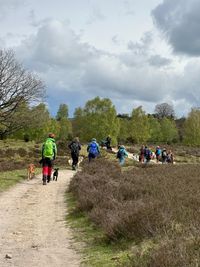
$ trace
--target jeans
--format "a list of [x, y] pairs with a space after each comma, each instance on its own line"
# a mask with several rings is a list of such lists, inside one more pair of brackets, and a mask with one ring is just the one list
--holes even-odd
[[119, 163], [120, 165], [124, 165], [125, 161], [125, 157], [121, 157], [120, 159], [119, 157]]

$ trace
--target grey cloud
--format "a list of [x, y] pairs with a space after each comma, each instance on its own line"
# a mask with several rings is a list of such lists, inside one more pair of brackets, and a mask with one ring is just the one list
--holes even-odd
[[200, 69], [200, 60], [191, 60], [186, 66], [182, 75], [180, 78], [176, 80], [176, 88], [177, 88], [174, 92], [174, 97], [175, 99], [182, 98], [184, 99], [193, 106], [199, 106], [200, 100], [200, 75], [199, 77]]
[[58, 67], [69, 68], [77, 68], [78, 65], [85, 64], [88, 59], [98, 55], [95, 49], [87, 44], [80, 41], [80, 37], [71, 30], [68, 23], [63, 23], [56, 20], [44, 20], [41, 24], [36, 35], [31, 36], [27, 39], [24, 40], [22, 46], [18, 49], [18, 53], [22, 57], [28, 57], [30, 62], [36, 67], [37, 65], [41, 68], [42, 66], [46, 65], [46, 67], [53, 67], [60, 68]]
[[114, 35], [112, 38], [112, 40], [113, 44], [118, 45], [120, 44], [120, 41], [118, 35]]
[[143, 36], [140, 40], [139, 42], [134, 42], [130, 40], [127, 45], [127, 48], [133, 52], [137, 54], [148, 54], [151, 44], [152, 44], [153, 38], [152, 32], [145, 32]]
[[199, 17], [200, 9], [200, 0], [192, 0], [188, 1], [182, 0], [178, 0], [174, 1], [170, 0], [164, 0], [162, 4], [158, 5], [152, 12], [153, 17], [154, 21], [157, 26], [165, 35], [168, 41], [171, 45], [175, 53], [180, 53], [185, 54], [191, 56], [200, 56], [200, 15]]
[[149, 60], [150, 65], [157, 67], [161, 67], [166, 66], [170, 64], [171, 64], [172, 60], [161, 56], [159, 55], [154, 55], [150, 57]]
[[[132, 101], [135, 103], [147, 103], [151, 106], [157, 103], [172, 101], [179, 103], [191, 104], [196, 104], [195, 96], [198, 101], [200, 101], [200, 92], [199, 88], [200, 80], [199, 76], [200, 68], [200, 62], [195, 61], [188, 64], [183, 74], [176, 74], [175, 69], [165, 68], [155, 68], [151, 66], [167, 66], [171, 61], [158, 55], [150, 57], [148, 43], [148, 38], [143, 38], [140, 44], [139, 48], [146, 50], [146, 54], [142, 53], [138, 54], [134, 53], [134, 48], [122, 54], [110, 54], [104, 51], [99, 51], [87, 43], [81, 41], [81, 37], [71, 30], [69, 24], [54, 20], [47, 20], [42, 22], [35, 34], [24, 40], [20, 47], [15, 48], [20, 59], [24, 61], [26, 65], [39, 73], [47, 84], [50, 91], [56, 88], [63, 97], [67, 94], [77, 94], [89, 99], [94, 96], [109, 97], [112, 99], [121, 99], [122, 102], [127, 101]], [[189, 92], [192, 88], [192, 93]]]

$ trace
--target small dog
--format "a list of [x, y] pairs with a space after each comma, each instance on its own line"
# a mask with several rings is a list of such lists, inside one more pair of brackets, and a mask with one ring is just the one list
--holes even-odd
[[35, 165], [33, 164], [29, 164], [27, 170], [27, 180], [33, 179], [35, 175]]
[[53, 179], [53, 180], [57, 181], [58, 176], [58, 172], [59, 168], [54, 168]]

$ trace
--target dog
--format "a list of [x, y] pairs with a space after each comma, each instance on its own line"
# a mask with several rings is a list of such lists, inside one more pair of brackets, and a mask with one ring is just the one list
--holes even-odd
[[59, 168], [54, 168], [53, 178], [53, 182], [54, 180], [57, 181], [58, 177], [58, 172]]
[[35, 165], [31, 163], [31, 164], [28, 165], [27, 172], [27, 180], [33, 179], [35, 176]]

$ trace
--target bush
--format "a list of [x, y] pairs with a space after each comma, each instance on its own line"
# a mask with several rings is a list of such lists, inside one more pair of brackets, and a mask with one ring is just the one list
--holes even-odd
[[154, 240], [154, 244], [147, 254], [143, 253], [142, 260], [138, 259], [137, 255], [133, 253], [133, 257], [130, 260], [130, 266], [141, 267], [176, 267], [181, 267], [185, 266], [190, 267], [197, 266], [194, 262], [200, 262], [199, 240], [194, 238], [199, 236], [200, 222], [200, 214], [199, 210], [200, 202], [200, 193], [199, 189], [200, 177], [200, 165], [196, 164], [182, 165], [150, 165], [145, 168], [140, 166], [122, 173], [118, 164], [104, 159], [98, 159], [90, 163], [85, 161], [83, 165], [83, 171], [77, 173], [71, 181], [69, 189], [76, 197], [78, 202], [77, 209], [86, 212], [92, 221], [101, 228], [110, 241], [118, 241], [121, 239], [133, 240], [142, 244], [145, 240]]

